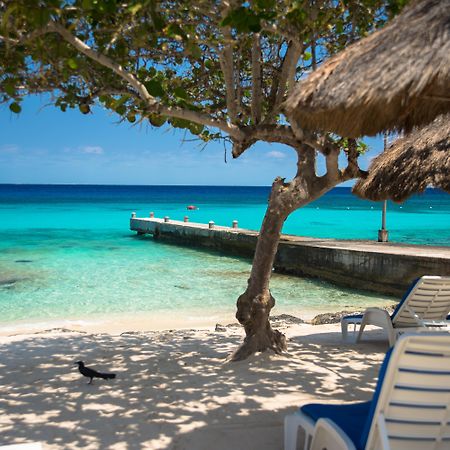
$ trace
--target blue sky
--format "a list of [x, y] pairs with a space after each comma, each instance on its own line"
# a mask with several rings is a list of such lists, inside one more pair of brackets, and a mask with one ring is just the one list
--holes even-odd
[[[237, 159], [233, 161], [228, 150], [228, 163], [224, 163], [224, 144], [211, 143], [202, 151], [197, 142], [182, 142], [184, 132], [167, 128], [153, 129], [149, 126], [132, 126], [127, 123], [118, 124], [118, 117], [98, 107], [93, 114], [83, 115], [76, 110], [69, 110], [64, 113], [47, 104], [46, 98], [33, 97], [24, 101], [20, 115], [12, 114], [6, 105], [0, 106], [0, 183], [87, 184], [128, 184], [145, 185], [158, 184], [193, 185], [270, 185], [277, 175], [289, 179], [295, 174], [296, 160], [293, 150], [282, 145], [258, 143]], [[380, 152], [382, 147], [382, 139], [368, 139], [371, 150], [361, 158], [361, 165], [365, 168], [372, 157]], [[323, 171], [323, 161], [319, 161], [318, 172]], [[188, 134], [187, 139], [193, 138]]]

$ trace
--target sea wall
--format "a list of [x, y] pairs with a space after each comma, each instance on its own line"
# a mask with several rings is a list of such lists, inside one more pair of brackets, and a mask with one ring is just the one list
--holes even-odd
[[[413, 280], [423, 275], [450, 275], [450, 248], [373, 242], [369, 241], [350, 241], [308, 238], [289, 235], [282, 235], [274, 266], [276, 271], [295, 275], [320, 278], [344, 286], [387, 294], [402, 295]], [[130, 221], [130, 229], [141, 234], [152, 234], [154, 238], [179, 245], [209, 248], [225, 253], [251, 258], [254, 252], [258, 235], [256, 231], [205, 224], [189, 223], [157, 218], [140, 218], [132, 217]]]

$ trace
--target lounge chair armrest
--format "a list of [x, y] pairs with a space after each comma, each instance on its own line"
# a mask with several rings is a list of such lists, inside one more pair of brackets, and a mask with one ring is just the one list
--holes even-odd
[[382, 446], [381, 450], [390, 450], [390, 448], [388, 436], [385, 419], [384, 415], [381, 412], [378, 416], [377, 421], [378, 430], [379, 434], [380, 442]]
[[412, 318], [416, 320], [418, 325], [422, 326], [420, 327], [424, 327], [426, 326], [423, 319], [413, 310], [407, 305], [404, 306], [405, 310], [410, 314]]
[[356, 450], [355, 446], [348, 436], [342, 431], [340, 427], [330, 420], [325, 418], [320, 418], [317, 422], [314, 429], [314, 433], [311, 445], [310, 450], [321, 450], [325, 448], [331, 448], [334, 450]]

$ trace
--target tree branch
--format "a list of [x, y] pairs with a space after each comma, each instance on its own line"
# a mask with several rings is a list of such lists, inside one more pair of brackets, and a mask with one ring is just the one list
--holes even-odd
[[177, 107], [166, 106], [158, 104], [153, 108], [149, 108], [153, 111], [158, 114], [184, 119], [207, 126], [214, 127], [219, 129], [227, 133], [231, 136], [237, 139], [242, 139], [243, 135], [242, 131], [236, 125], [230, 124], [223, 120], [212, 117], [198, 112]]
[[340, 174], [338, 161], [339, 155], [339, 150], [331, 149], [325, 154], [326, 162], [326, 176], [327, 182], [332, 183], [337, 183], [340, 179]]
[[55, 22], [50, 22], [46, 28], [47, 32], [56, 32], [67, 42], [90, 59], [112, 70], [128, 83], [139, 94], [137, 98], [145, 101], [150, 111], [155, 113], [184, 119], [204, 125], [217, 128], [227, 133], [236, 138], [243, 138], [242, 133], [237, 126], [230, 124], [225, 121], [194, 111], [177, 107], [164, 106], [149, 94], [145, 86], [132, 74], [106, 56], [94, 50], [85, 43], [72, 34], [65, 28], [61, 25]]
[[232, 154], [233, 158], [237, 158], [254, 143], [259, 140], [275, 143], [282, 143], [294, 147], [298, 146], [300, 143], [292, 131], [291, 127], [284, 125], [260, 124], [255, 126], [248, 126], [241, 130], [244, 134], [243, 138], [233, 146]]
[[241, 72], [241, 68], [242, 49], [240, 44], [237, 51], [236, 68], [234, 72], [235, 76], [235, 97], [236, 107], [237, 111], [236, 112], [237, 118], [241, 117], [243, 112], [242, 95]]
[[368, 173], [360, 169], [358, 163], [358, 159], [360, 155], [357, 149], [357, 143], [355, 139], [348, 139], [348, 150], [346, 151], [348, 164], [346, 168], [342, 171], [340, 175], [341, 181], [347, 181], [347, 180], [359, 177], [364, 177]]
[[255, 33], [252, 39], [252, 88], [251, 111], [252, 120], [254, 124], [258, 124], [261, 120], [262, 102], [262, 83], [261, 60], [261, 48], [260, 35]]
[[298, 32], [291, 27], [287, 24], [281, 28], [276, 25], [272, 23], [269, 23], [265, 21], [261, 21], [261, 27], [263, 30], [282, 37], [287, 41], [290, 42], [290, 41], [295, 42], [299, 45], [303, 44], [298, 38]]
[[50, 22], [48, 26], [49, 30], [57, 33], [67, 42], [91, 59], [112, 70], [139, 92], [141, 99], [145, 100], [149, 105], [153, 105], [157, 104], [156, 99], [150, 95], [145, 86], [133, 75], [127, 71], [120, 65], [111, 60], [110, 58], [94, 50], [78, 38], [70, 33], [65, 27], [56, 22]]
[[278, 89], [274, 106], [273, 113], [277, 115], [280, 106], [284, 99], [286, 92], [288, 93], [294, 88], [296, 68], [298, 61], [303, 50], [303, 45], [300, 45], [293, 41], [290, 41], [285, 57], [283, 61], [282, 68], [278, 85]]
[[314, 149], [308, 145], [303, 145], [296, 148], [298, 157], [297, 164], [297, 173], [294, 180], [300, 179], [302, 182], [305, 181], [308, 183], [312, 181], [317, 178], [316, 173], [316, 153]]
[[232, 151], [233, 158], [237, 158], [254, 143], [259, 140], [267, 142], [284, 144], [294, 148], [296, 151], [302, 146], [307, 146], [319, 151], [325, 155], [330, 151], [340, 151], [338, 147], [326, 137], [320, 136], [318, 137], [311, 133], [300, 129], [294, 132], [294, 128], [288, 125], [270, 124], [261, 123], [253, 126], [247, 126], [239, 130], [241, 134], [240, 142], [235, 144]]
[[[219, 63], [224, 76], [226, 91], [226, 99], [228, 115], [231, 122], [235, 124], [237, 121], [237, 108], [235, 86], [235, 82], [233, 58], [233, 40], [230, 29], [228, 26], [223, 28], [224, 46], [219, 53]], [[232, 8], [231, 1], [224, 1], [224, 7], [221, 14], [223, 19], [225, 18]]]

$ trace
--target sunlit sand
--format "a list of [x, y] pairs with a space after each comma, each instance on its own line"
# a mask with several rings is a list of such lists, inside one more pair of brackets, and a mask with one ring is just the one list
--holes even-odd
[[[0, 337], [0, 444], [41, 441], [44, 449], [64, 448], [69, 449], [190, 449], [194, 450], [227, 449], [281, 449], [283, 445], [283, 417], [303, 404], [313, 401], [335, 402], [365, 400], [371, 397], [380, 364], [388, 345], [379, 332], [369, 333], [367, 341], [358, 345], [342, 342], [339, 325], [284, 324], [282, 328], [289, 339], [289, 354], [280, 356], [270, 353], [260, 354], [240, 363], [227, 363], [226, 358], [242, 339], [243, 329], [232, 326], [221, 332], [211, 329], [126, 332], [121, 334], [93, 333], [56, 330]], [[91, 386], [72, 363], [81, 359], [92, 367], [118, 374], [115, 380], [95, 380]]]

